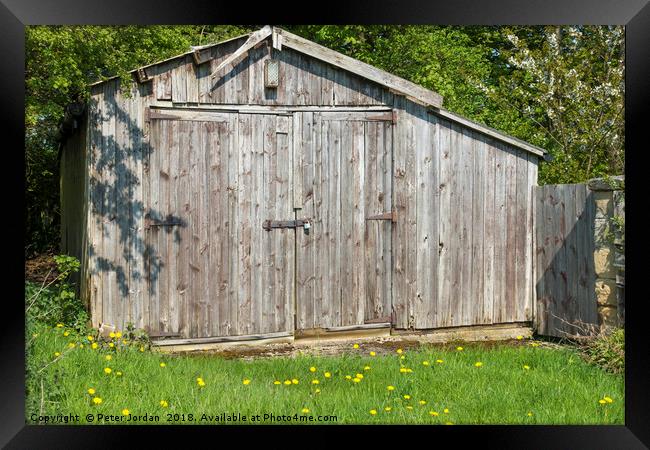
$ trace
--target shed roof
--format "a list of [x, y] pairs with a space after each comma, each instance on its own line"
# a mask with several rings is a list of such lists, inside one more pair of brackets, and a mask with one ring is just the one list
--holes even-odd
[[[429, 107], [432, 113], [453, 121], [514, 146], [539, 156], [544, 157], [548, 152], [544, 149], [494, 129], [460, 116], [442, 108], [443, 98], [440, 94], [407, 80], [308, 40], [280, 28], [272, 26], [266, 26], [259, 30], [215, 43], [201, 46], [195, 46], [189, 51], [170, 58], [134, 69], [129, 73], [136, 74], [145, 69], [159, 65], [172, 60], [192, 55], [198, 58], [202, 50], [207, 49], [243, 38], [248, 38], [240, 48], [219, 64], [213, 72], [212, 77], [218, 76], [220, 71], [231, 64], [258, 44], [271, 36], [273, 40], [273, 47], [280, 49], [284, 46], [335, 66], [381, 85], [398, 95], [402, 95], [415, 102]], [[113, 77], [90, 84], [94, 86], [106, 82], [117, 77]]]

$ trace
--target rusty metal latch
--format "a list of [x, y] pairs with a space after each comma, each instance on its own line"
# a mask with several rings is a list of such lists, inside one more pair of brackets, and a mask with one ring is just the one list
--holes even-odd
[[147, 217], [144, 221], [144, 229], [148, 229], [152, 227], [171, 226], [177, 226], [182, 225], [182, 221], [179, 219], [172, 219], [165, 222], [161, 221], [157, 221]]
[[263, 222], [262, 226], [264, 230], [269, 231], [276, 228], [298, 228], [302, 227], [307, 235], [311, 226], [310, 219], [299, 219], [297, 220], [267, 220]]
[[366, 218], [366, 220], [389, 220], [394, 223], [397, 222], [397, 212], [395, 211], [389, 211], [391, 212], [387, 212], [377, 215], [371, 216]]

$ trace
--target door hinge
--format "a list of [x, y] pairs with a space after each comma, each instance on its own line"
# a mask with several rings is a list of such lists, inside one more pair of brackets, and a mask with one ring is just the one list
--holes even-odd
[[372, 216], [366, 218], [366, 220], [389, 220], [394, 223], [397, 222], [397, 213], [395, 210], [388, 212]]

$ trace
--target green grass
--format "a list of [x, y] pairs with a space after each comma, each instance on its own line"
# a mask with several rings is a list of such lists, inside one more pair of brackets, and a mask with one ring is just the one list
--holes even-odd
[[[31, 415], [79, 414], [81, 423], [86, 423], [85, 414], [120, 415], [125, 407], [134, 415], [158, 415], [161, 423], [225, 423], [199, 420], [202, 414], [238, 413], [247, 416], [270, 414], [291, 416], [291, 423], [317, 423], [317, 416], [337, 416], [328, 423], [463, 424], [624, 424], [624, 380], [622, 375], [609, 373], [587, 363], [572, 349], [530, 345], [532, 341], [491, 346], [464, 344], [461, 352], [452, 345], [405, 350], [402, 360], [392, 347], [378, 350], [373, 358], [364, 344], [339, 356], [306, 356], [265, 358], [253, 360], [227, 359], [215, 356], [172, 356], [128, 346], [115, 349], [104, 347], [92, 350], [85, 336], [63, 335], [65, 329], [39, 326], [28, 333], [27, 422], [33, 422]], [[103, 402], [96, 406], [87, 392], [92, 387]], [[283, 381], [298, 378], [299, 384], [273, 385], [274, 380]], [[346, 375], [354, 376], [363, 373], [363, 379], [358, 383], [344, 379]], [[179, 422], [168, 422], [168, 414], [178, 414]], [[312, 416], [315, 422], [300, 422], [300, 417]], [[611, 403], [599, 404], [605, 395], [613, 399]], [[412, 368], [412, 373], [400, 373], [400, 367]], [[194, 421], [180, 421], [183, 416], [193, 415]], [[205, 387], [197, 385], [197, 377], [203, 377]], [[167, 409], [160, 406], [161, 399], [169, 403]], [[331, 378], [324, 378], [324, 371], [331, 371]], [[105, 366], [112, 369], [111, 375], [104, 373]], [[250, 384], [244, 386], [243, 379], [251, 379]], [[319, 379], [319, 385], [310, 384], [313, 379]], [[386, 390], [388, 385], [395, 386], [395, 391]], [[314, 374], [309, 371], [312, 366], [318, 368]], [[68, 348], [68, 343], [76, 343], [75, 348]]]

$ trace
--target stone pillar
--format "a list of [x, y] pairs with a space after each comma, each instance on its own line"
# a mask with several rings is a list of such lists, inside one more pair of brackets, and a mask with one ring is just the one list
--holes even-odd
[[599, 323], [601, 330], [623, 325], [624, 317], [624, 235], [619, 232], [617, 224], [623, 223], [617, 217], [624, 213], [624, 177], [615, 177], [608, 179], [593, 179], [588, 182], [588, 186], [592, 193], [592, 197], [595, 204], [595, 220], [594, 227], [595, 237], [594, 264], [596, 279], [595, 285], [598, 308]]

